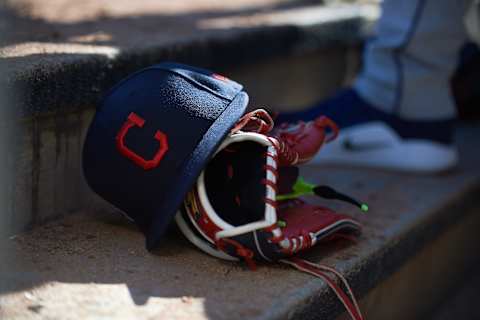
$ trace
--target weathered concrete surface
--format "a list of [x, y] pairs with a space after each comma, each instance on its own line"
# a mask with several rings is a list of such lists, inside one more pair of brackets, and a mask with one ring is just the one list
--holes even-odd
[[226, 68], [224, 72], [243, 84], [250, 97], [249, 108], [256, 108], [260, 107], [277, 111], [284, 111], [304, 108], [330, 96], [340, 87], [349, 84], [360, 68], [361, 52], [360, 48], [356, 47], [343, 48], [339, 47], [335, 47], [308, 54], [299, 54], [286, 57], [273, 57], [264, 61], [238, 66], [233, 65]]
[[0, 10], [0, 32], [9, 35], [0, 46], [0, 63], [6, 68], [1, 85], [8, 87], [14, 101], [9, 107], [20, 117], [41, 115], [48, 113], [74, 111], [94, 105], [105, 91], [113, 84], [128, 74], [140, 68], [167, 60], [173, 60], [216, 69], [221, 72], [225, 66], [238, 65], [300, 52], [312, 52], [328, 46], [357, 44], [363, 40], [368, 29], [378, 13], [376, 5], [336, 5], [326, 6], [310, 1], [291, 1], [269, 0], [256, 1], [248, 0], [236, 1], [229, 5], [211, 0], [178, 2], [138, 0], [133, 7], [130, 1], [112, 2], [102, 1], [70, 2], [68, 7], [64, 1], [53, 1], [51, 6], [40, 0], [25, 0], [18, 3], [14, 2]]
[[451, 291], [450, 294], [445, 297], [446, 298], [441, 305], [437, 307], [429, 318], [435, 320], [449, 320], [453, 319], [472, 320], [480, 319], [480, 310], [478, 307], [478, 297], [480, 286], [480, 275], [477, 271], [473, 276], [468, 278], [467, 280], [460, 284], [461, 286], [454, 291]]
[[[363, 300], [364, 309], [369, 319], [431, 319], [432, 312], [439, 309], [445, 302], [445, 297], [451, 296], [458, 288], [458, 284], [464, 281], [471, 274], [475, 274], [480, 262], [480, 235], [478, 231], [480, 227], [480, 206], [469, 210], [461, 220], [450, 227], [446, 231], [430, 242], [402, 266], [397, 271], [371, 290]], [[464, 313], [472, 312], [475, 307], [465, 305]], [[380, 268], [377, 272], [385, 272], [386, 270]], [[372, 272], [374, 270], [366, 270], [365, 273]], [[457, 319], [464, 319], [462, 316]]]
[[[13, 182], [13, 174], [8, 170], [11, 160], [10, 153], [11, 141], [9, 138], [11, 134], [11, 130], [4, 127], [5, 126], [0, 126], [0, 154], [2, 155], [0, 158], [0, 181], [3, 181], [0, 185], [0, 238], [4, 239], [10, 231], [10, 225], [6, 220], [10, 216], [9, 214], [11, 211], [9, 207], [11, 194], [10, 189]], [[6, 98], [7, 94], [6, 88], [0, 85], [0, 119], [7, 119], [11, 116], [7, 113], [9, 103]], [[1, 65], [0, 67], [0, 74], [5, 73]], [[2, 39], [4, 35], [0, 33], [0, 39]]]
[[[320, 280], [282, 266], [261, 266], [257, 272], [250, 272], [238, 264], [223, 262], [200, 253], [189, 244], [173, 229], [155, 255], [144, 251], [142, 235], [116, 215], [84, 212], [41, 226], [28, 233], [19, 235], [3, 245], [1, 261], [9, 261], [0, 265], [0, 317], [8, 319], [40, 318], [63, 319], [246, 319], [334, 319], [342, 310], [333, 295]], [[388, 309], [401, 293], [401, 307], [406, 310], [418, 307], [419, 296], [432, 304], [434, 282], [444, 290], [451, 284], [443, 278], [457, 271], [465, 273], [480, 254], [478, 200], [480, 186], [479, 153], [475, 147], [480, 136], [479, 128], [460, 129], [458, 140], [463, 155], [461, 165], [455, 172], [437, 176], [418, 176], [366, 170], [316, 167], [306, 168], [304, 174], [314, 181], [330, 184], [369, 202], [371, 211], [365, 216], [348, 207], [335, 204], [339, 209], [353, 214], [366, 226], [357, 244], [343, 242], [313, 249], [305, 258], [332, 265], [346, 275], [358, 295], [364, 297], [362, 304], [369, 319], [384, 319]], [[426, 291], [422, 291], [420, 280], [425, 280]]]
[[[324, 1], [308, 0], [237, 0], [229, 2], [214, 0], [188, 0], [171, 2], [144, 0], [139, 0], [134, 3], [127, 0], [120, 0], [113, 3], [107, 0], [74, 2], [67, 0], [5, 0], [0, 15], [3, 22], [0, 26], [3, 36], [0, 42], [2, 56], [6, 58], [16, 58], [39, 54], [41, 60], [46, 59], [48, 55], [56, 53], [114, 55], [123, 49], [144, 48], [149, 42], [154, 45], [195, 40], [205, 40], [205, 36], [210, 36], [214, 33], [226, 38], [233, 29], [250, 29], [258, 27], [279, 26], [313, 26], [326, 23], [348, 20], [353, 18], [374, 19], [378, 16], [377, 1], [355, 1], [355, 5], [349, 5], [342, 1], [328, 1], [329, 5], [325, 5]], [[353, 35], [345, 35], [337, 40], [353, 39]], [[347, 30], [338, 30], [331, 38]], [[366, 30], [355, 30], [361, 32]]]
[[94, 110], [85, 110], [80, 112], [32, 119], [23, 121], [16, 129], [16, 134], [10, 138], [14, 142], [10, 147], [9, 153], [14, 160], [7, 167], [13, 171], [15, 176], [10, 192], [11, 214], [6, 215], [5, 223], [13, 230], [27, 226], [32, 226], [50, 218], [82, 209], [89, 208], [90, 203], [94, 198], [84, 182], [81, 166], [81, 153], [85, 135], [94, 113]]

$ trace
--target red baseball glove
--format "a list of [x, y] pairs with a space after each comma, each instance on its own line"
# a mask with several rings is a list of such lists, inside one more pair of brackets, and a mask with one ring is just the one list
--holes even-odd
[[[202, 250], [216, 257], [229, 260], [243, 259], [254, 270], [256, 262], [263, 261], [269, 262], [279, 261], [324, 279], [340, 299], [353, 319], [362, 319], [360, 311], [350, 288], [343, 277], [333, 269], [293, 257], [297, 253], [308, 249], [320, 242], [329, 240], [338, 235], [349, 235], [357, 233], [360, 229], [360, 224], [350, 217], [335, 212], [325, 207], [310, 205], [297, 197], [302, 194], [313, 193], [329, 198], [353, 200], [327, 187], [309, 185], [298, 177], [298, 169], [292, 165], [305, 162], [317, 152], [325, 141], [333, 138], [337, 132], [335, 124], [326, 117], [316, 122], [303, 124], [293, 128], [283, 127], [272, 135], [267, 135], [274, 125], [268, 114], [263, 110], [257, 110], [244, 116], [222, 144], [213, 158], [201, 174], [196, 185], [186, 198], [183, 207], [175, 218], [179, 227], [189, 240]], [[339, 278], [344, 284], [346, 292], [332, 279], [332, 275]], [[333, 134], [327, 138], [327, 130]]]

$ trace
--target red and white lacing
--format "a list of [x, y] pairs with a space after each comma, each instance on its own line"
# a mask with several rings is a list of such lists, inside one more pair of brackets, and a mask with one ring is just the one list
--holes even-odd
[[[328, 266], [314, 263], [295, 257], [280, 260], [280, 261], [302, 271], [323, 279], [332, 290], [345, 307], [351, 318], [355, 320], [363, 320], [363, 316], [361, 312], [356, 299], [346, 279], [338, 272], [334, 269]], [[306, 128], [307, 124], [300, 121], [295, 129], [295, 133], [289, 133], [285, 126], [280, 130], [279, 139], [272, 137], [267, 138], [276, 150], [276, 154], [266, 152], [265, 157], [269, 160], [274, 161], [275, 166], [265, 165], [264, 168], [267, 173], [267, 177], [269, 172], [275, 176], [275, 181], [267, 178], [262, 180], [263, 184], [277, 191], [276, 181], [278, 180], [278, 174], [277, 169], [279, 165], [296, 165], [300, 160], [304, 161], [306, 159], [299, 159], [299, 154], [290, 148], [302, 139], [307, 132]], [[291, 255], [315, 245], [316, 238], [314, 234], [309, 232], [304, 232], [294, 237], [287, 238], [280, 230], [277, 223], [263, 229], [268, 232], [272, 232], [273, 237], [268, 240], [272, 243], [278, 243], [284, 253]], [[269, 114], [263, 109], [258, 109], [243, 116], [231, 132], [236, 132], [240, 130], [249, 131], [265, 134], [271, 131], [273, 127], [273, 121]], [[318, 121], [308, 125], [314, 125], [325, 127], [329, 127], [332, 133], [326, 140], [326, 142], [335, 139], [338, 133], [338, 128], [329, 118], [321, 117]], [[265, 202], [276, 210], [277, 206], [276, 199], [266, 197]], [[342, 289], [329, 274], [336, 276], [342, 283], [346, 290], [346, 294]], [[252, 269], [252, 259], [249, 257], [245, 259]]]

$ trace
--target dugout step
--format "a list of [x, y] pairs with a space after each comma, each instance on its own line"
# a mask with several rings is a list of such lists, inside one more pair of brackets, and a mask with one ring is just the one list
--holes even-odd
[[[344, 318], [343, 309], [333, 294], [321, 280], [280, 265], [261, 265], [256, 272], [249, 271], [243, 264], [221, 261], [206, 255], [196, 249], [172, 227], [163, 246], [150, 255], [144, 248], [144, 239], [140, 232], [118, 214], [84, 211], [40, 226], [29, 232], [12, 237], [0, 251], [9, 262], [0, 265], [0, 316], [7, 319], [68, 318], [96, 319], [101, 316], [113, 319], [187, 318], [192, 319], [335, 319], [339, 316]], [[455, 138], [460, 148], [461, 165], [452, 172], [434, 176], [411, 175], [369, 170], [317, 167], [304, 168], [303, 174], [313, 181], [332, 185], [368, 202], [371, 208], [367, 215], [339, 203], [336, 208], [356, 216], [364, 225], [363, 233], [356, 244], [341, 240], [332, 245], [314, 247], [304, 258], [333, 266], [347, 277], [358, 297], [367, 319], [415, 319], [431, 313], [460, 282], [477, 267], [480, 260], [480, 201], [478, 197], [480, 189], [480, 150], [476, 148], [480, 133], [479, 128], [462, 126]]]
[[[217, 70], [227, 67], [249, 64], [259, 60], [301, 52], [309, 52], [334, 46], [351, 46], [360, 44], [371, 31], [373, 22], [379, 15], [378, 6], [373, 4], [336, 4], [327, 6], [307, 0], [294, 1], [268, 0], [255, 1], [241, 0], [231, 7], [208, 0], [191, 1], [190, 7], [166, 3], [157, 3], [149, 10], [152, 3], [146, 0], [138, 0], [134, 9], [126, 3], [91, 3], [87, 9], [80, 3], [72, 2], [67, 14], [61, 15], [65, 8], [57, 8], [55, 2], [50, 3], [36, 0], [27, 0], [24, 7], [12, 4], [0, 6], [0, 16], [5, 22], [1, 25], [0, 54], [1, 84], [6, 93], [11, 93], [12, 101], [8, 106], [12, 114], [20, 118], [56, 113], [76, 111], [94, 106], [106, 90], [125, 76], [141, 68], [165, 61], [175, 61]], [[76, 9], [77, 15], [71, 16]]]

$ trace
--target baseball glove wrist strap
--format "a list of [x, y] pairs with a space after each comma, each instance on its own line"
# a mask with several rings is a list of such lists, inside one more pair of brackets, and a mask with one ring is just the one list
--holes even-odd
[[[335, 294], [344, 306], [352, 319], [357, 320], [362, 320], [364, 319], [356, 299], [351, 288], [346, 280], [339, 272], [332, 268], [324, 265], [314, 263], [295, 257], [290, 257], [292, 258], [279, 260], [281, 262], [291, 266], [301, 271], [318, 277], [325, 281], [328, 286], [332, 289]], [[345, 288], [345, 292], [329, 275], [332, 274], [339, 279]]]

